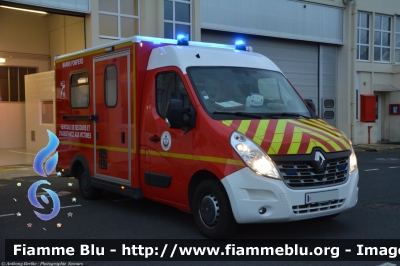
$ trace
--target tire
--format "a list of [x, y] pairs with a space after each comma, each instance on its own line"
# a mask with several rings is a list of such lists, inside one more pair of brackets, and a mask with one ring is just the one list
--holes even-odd
[[90, 199], [88, 200], [96, 199], [100, 197], [102, 193], [102, 190], [91, 186], [91, 179], [90, 175], [85, 169], [81, 168], [78, 173], [79, 184], [79, 188], [82, 195], [85, 199]]
[[236, 230], [237, 224], [232, 212], [232, 210], [228, 196], [221, 182], [217, 180], [206, 180], [199, 184], [194, 193], [192, 204], [192, 209], [195, 222], [201, 234], [210, 239], [223, 239], [232, 236]]
[[339, 215], [341, 213], [337, 213], [335, 214], [324, 216], [322, 216], [315, 219], [322, 220], [329, 220], [333, 219]]

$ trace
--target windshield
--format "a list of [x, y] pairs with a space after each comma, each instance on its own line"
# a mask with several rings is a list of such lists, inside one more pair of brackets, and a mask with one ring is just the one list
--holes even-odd
[[243, 119], [243, 117], [248, 117], [253, 119], [280, 118], [298, 118], [296, 117], [310, 118], [311, 114], [302, 100], [287, 80], [281, 73], [262, 69], [258, 69], [231, 67], [189, 67], [187, 71], [197, 95], [206, 111], [216, 119]]

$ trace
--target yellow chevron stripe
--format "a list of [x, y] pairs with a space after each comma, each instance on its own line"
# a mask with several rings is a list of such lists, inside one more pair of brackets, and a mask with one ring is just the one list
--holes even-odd
[[[336, 137], [337, 138], [339, 138], [341, 134], [335, 128], [330, 125], [326, 123], [322, 120], [308, 120], [303, 122], [306, 124], [308, 123], [320, 127], [322, 127], [332, 135]], [[316, 129], [319, 130], [321, 131], [321, 129]]]
[[311, 153], [313, 148], [316, 147], [321, 147], [325, 152], [329, 152], [329, 149], [328, 149], [323, 145], [319, 142], [311, 138], [310, 141], [309, 145], [307, 149], [307, 152], [305, 153], [309, 154]]
[[[295, 123], [293, 124], [299, 125], [305, 127], [304, 131], [319, 138], [323, 140], [332, 140], [336, 143], [339, 139], [338, 137], [333, 135], [328, 132], [323, 132], [325, 131], [316, 128], [312, 126], [300, 123], [296, 121], [290, 121], [290, 123]], [[337, 147], [336, 150], [343, 150], [336, 144], [335, 146]], [[320, 134], [321, 133], [323, 133], [329, 136], [330, 137], [326, 137]], [[319, 131], [320, 133], [318, 133]]]
[[301, 126], [305, 127], [313, 131], [317, 131], [318, 132], [323, 133], [334, 139], [338, 139], [337, 134], [333, 133], [328, 132], [330, 131], [325, 131], [321, 129], [315, 128], [314, 126], [299, 122], [295, 120], [291, 120], [290, 123], [291, 123]]
[[229, 127], [230, 127], [231, 123], [232, 125], [233, 120], [226, 120], [222, 121], [222, 123]]
[[[333, 139], [329, 138], [326, 137], [320, 134], [307, 129], [300, 129], [307, 133], [313, 136], [325, 141], [329, 143], [335, 151], [341, 151], [342, 149]], [[328, 152], [330, 151], [328, 150], [327, 150]]]
[[288, 152], [288, 154], [297, 154], [300, 147], [300, 144], [302, 143], [293, 143], [293, 141], [290, 145]]
[[[151, 150], [147, 150], [147, 151], [150, 155], [157, 156], [167, 157], [172, 158], [183, 159], [199, 161], [212, 162], [227, 164], [231, 165], [244, 166], [244, 163], [240, 160], [236, 160], [223, 158], [207, 156], [194, 155], [163, 152], [159, 152]], [[146, 150], [140, 150], [140, 154], [146, 154]]]
[[258, 145], [261, 145], [262, 141], [263, 140], [267, 130], [269, 122], [269, 120], [261, 120], [259, 123], [259, 124], [255, 133], [255, 135], [253, 139]]
[[279, 120], [277, 124], [273, 139], [270, 147], [268, 151], [268, 154], [276, 154], [278, 153], [282, 143], [287, 123], [287, 121], [285, 120]]
[[236, 130], [239, 132], [245, 135], [247, 131], [252, 120], [242, 120], [238, 129]]
[[301, 129], [295, 127], [290, 146], [288, 152], [288, 154], [297, 154], [300, 147], [302, 137], [302, 133]]

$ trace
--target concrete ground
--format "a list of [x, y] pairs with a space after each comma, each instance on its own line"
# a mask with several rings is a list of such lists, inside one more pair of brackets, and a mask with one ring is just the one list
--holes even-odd
[[37, 176], [33, 169], [33, 162], [36, 155], [36, 152], [25, 150], [27, 149], [20, 148], [16, 149], [0, 149], [0, 179], [5, 178], [13, 178], [27, 176]]

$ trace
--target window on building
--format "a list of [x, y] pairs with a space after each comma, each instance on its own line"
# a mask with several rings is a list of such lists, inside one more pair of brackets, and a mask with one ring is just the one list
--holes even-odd
[[0, 102], [25, 102], [25, 88], [24, 75], [30, 74], [37, 73], [37, 68], [16, 67], [12, 67], [2, 66], [0, 68]]
[[71, 107], [74, 108], [87, 108], [89, 105], [89, 83], [88, 72], [86, 71], [87, 72], [83, 72], [72, 74], [70, 80], [70, 99]]
[[361, 12], [358, 13], [357, 35], [357, 60], [363, 60], [368, 61], [369, 59], [369, 47], [370, 23], [370, 14]]
[[104, 84], [105, 92], [105, 105], [110, 108], [115, 107], [117, 103], [117, 95], [118, 97], [117, 90], [117, 69], [115, 65], [108, 65], [105, 70], [104, 78], [105, 86]]
[[375, 15], [374, 32], [374, 61], [379, 62], [390, 62], [390, 56], [391, 28], [391, 17], [382, 15]]
[[397, 17], [396, 20], [396, 33], [395, 50], [395, 63], [400, 63], [400, 17]]
[[100, 38], [117, 39], [129, 37], [140, 34], [139, 31], [139, 8], [140, 0], [99, 0], [99, 32]]
[[44, 100], [46, 101], [41, 101], [41, 123], [44, 124], [53, 124], [53, 100]]
[[177, 34], [187, 34], [191, 39], [191, 0], [164, 0], [164, 38], [176, 39]]

